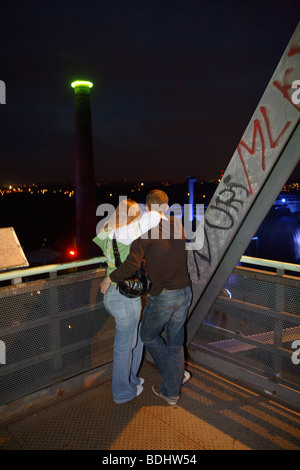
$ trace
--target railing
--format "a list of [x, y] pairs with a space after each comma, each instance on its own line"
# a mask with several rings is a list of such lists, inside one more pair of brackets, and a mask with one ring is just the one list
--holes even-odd
[[[87, 269], [104, 262], [105, 258], [96, 258], [87, 261], [18, 270], [0, 274], [1, 285], [0, 290], [0, 373], [0, 405], [4, 405], [90, 370], [112, 362], [114, 330], [114, 321], [105, 310], [99, 286], [101, 279], [107, 271], [99, 268]], [[38, 275], [39, 280], [32, 280]], [[4, 286], [8, 281], [12, 284]]]
[[240, 266], [236, 267], [209, 313], [200, 327], [190, 347], [190, 353], [194, 360], [255, 387], [266, 393], [299, 407], [300, 401], [300, 266], [292, 264], [246, 257], [242, 257]]
[[275, 207], [285, 207], [289, 208], [291, 212], [294, 212], [299, 211], [300, 207], [300, 196], [296, 196], [284, 195], [284, 194], [277, 198], [273, 205]]
[[[0, 274], [0, 405], [5, 405], [68, 379], [111, 363], [113, 355], [114, 319], [105, 311], [99, 286], [101, 278], [105, 275], [105, 269], [99, 268], [106, 258], [95, 258], [90, 260], [18, 270]], [[190, 357], [198, 362], [298, 406], [300, 394], [300, 266], [246, 257], [242, 257], [240, 265], [236, 267], [214, 305], [201, 326], [189, 349]]]
[[22, 283], [23, 278], [27, 278], [35, 276], [40, 276], [46, 274], [50, 277], [56, 277], [60, 272], [65, 271], [77, 269], [83, 267], [95, 265], [100, 265], [107, 262], [105, 257], [97, 257], [91, 259], [85, 260], [81, 260], [69, 263], [55, 264], [45, 266], [41, 266], [30, 268], [18, 269], [4, 272], [0, 273], [0, 288], [1, 286], [1, 282], [10, 280], [12, 284], [18, 284]]

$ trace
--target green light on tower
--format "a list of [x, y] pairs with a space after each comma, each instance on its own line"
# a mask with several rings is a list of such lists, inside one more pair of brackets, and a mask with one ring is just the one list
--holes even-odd
[[71, 86], [73, 87], [71, 88], [75, 88], [79, 86], [80, 87], [86, 87], [91, 88], [93, 87], [93, 83], [88, 81], [78, 80], [73, 82], [72, 82]]
[[92, 239], [94, 235], [96, 224], [96, 203], [94, 166], [93, 155], [92, 125], [91, 118], [90, 89], [94, 86], [91, 81], [77, 80], [71, 83], [71, 86], [74, 90], [75, 117], [76, 125], [76, 154], [75, 158], [76, 188], [76, 245], [80, 258], [87, 258], [95, 256], [95, 249], [93, 245]]

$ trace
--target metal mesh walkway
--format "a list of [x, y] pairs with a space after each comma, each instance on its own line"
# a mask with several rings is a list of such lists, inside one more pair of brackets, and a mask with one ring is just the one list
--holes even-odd
[[188, 364], [187, 368], [192, 372], [192, 379], [183, 387], [181, 399], [176, 406], [171, 406], [152, 393], [151, 384], [160, 382], [160, 377], [155, 366], [151, 362], [144, 361], [140, 375], [145, 378], [144, 390], [142, 394], [131, 402], [121, 405], [113, 404], [110, 380], [64, 398], [57, 399], [51, 404], [0, 424], [0, 450], [56, 450], [60, 449], [83, 450], [246, 450], [300, 450], [300, 413], [272, 401], [194, 364]]

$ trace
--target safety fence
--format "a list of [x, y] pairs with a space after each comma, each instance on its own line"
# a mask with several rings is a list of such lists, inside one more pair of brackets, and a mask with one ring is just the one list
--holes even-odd
[[[5, 405], [86, 372], [96, 370], [107, 364], [111, 364], [113, 356], [114, 319], [105, 311], [99, 285], [106, 269], [100, 267], [105, 258], [95, 258], [81, 262], [24, 269], [0, 274], [0, 405]], [[233, 272], [189, 347], [189, 354], [192, 360], [293, 404], [299, 407], [300, 387], [300, 266], [242, 257], [240, 265]]]
[[242, 257], [240, 265], [236, 267], [198, 331], [190, 346], [190, 355], [196, 361], [235, 379], [251, 385], [270, 395], [300, 407], [300, 266], [286, 263], [247, 257]]
[[[74, 376], [112, 361], [114, 330], [114, 322], [111, 316], [105, 311], [99, 285], [106, 271], [98, 267], [105, 258], [97, 258], [89, 261], [26, 269], [0, 274], [0, 282], [9, 284], [0, 288], [0, 337], [2, 348], [0, 367], [0, 404], [2, 405], [33, 393]], [[97, 266], [93, 269], [89, 269], [93, 264]]]

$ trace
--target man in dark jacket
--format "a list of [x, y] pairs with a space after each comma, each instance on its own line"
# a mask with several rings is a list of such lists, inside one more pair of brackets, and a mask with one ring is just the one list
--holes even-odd
[[[154, 393], [162, 397], [171, 405], [175, 405], [180, 397], [182, 383], [187, 381], [191, 375], [184, 369], [184, 326], [191, 301], [192, 295], [186, 260], [186, 242], [182, 225], [178, 219], [163, 214], [168, 206], [168, 196], [163, 191], [153, 190], [146, 197], [146, 210], [155, 210], [161, 213], [161, 220], [158, 226], [133, 242], [127, 259], [101, 283], [101, 289], [104, 294], [111, 282], [117, 282], [133, 275], [140, 266], [143, 259], [152, 282], [149, 299], [144, 311], [141, 328], [141, 338], [152, 357], [162, 377], [162, 383], [160, 387], [152, 386]], [[163, 329], [165, 333], [165, 340], [160, 336]]]

